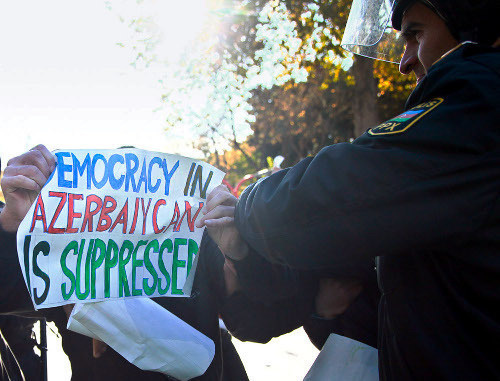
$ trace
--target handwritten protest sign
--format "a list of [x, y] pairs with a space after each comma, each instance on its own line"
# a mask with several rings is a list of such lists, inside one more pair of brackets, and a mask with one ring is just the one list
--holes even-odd
[[165, 296], [183, 297], [190, 295], [190, 290], [182, 290], [189, 272], [195, 270], [195, 262], [203, 231], [195, 227], [196, 218], [200, 218], [206, 197], [213, 188], [221, 183], [224, 173], [204, 162], [184, 157], [133, 149], [114, 150], [88, 150], [56, 151], [57, 167], [19, 227], [17, 235], [18, 254], [25, 281], [36, 309], [78, 302], [91, 302], [119, 298], [142, 296], [152, 297]]

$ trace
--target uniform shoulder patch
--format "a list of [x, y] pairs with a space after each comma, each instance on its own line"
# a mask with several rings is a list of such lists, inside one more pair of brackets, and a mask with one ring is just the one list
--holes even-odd
[[376, 136], [377, 135], [386, 135], [402, 133], [407, 130], [424, 116], [430, 112], [443, 102], [443, 98], [435, 98], [427, 102], [420, 104], [389, 120], [373, 128], [368, 130], [368, 134]]

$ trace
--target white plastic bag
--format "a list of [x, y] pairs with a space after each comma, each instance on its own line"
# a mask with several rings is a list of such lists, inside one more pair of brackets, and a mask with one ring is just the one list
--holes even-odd
[[67, 325], [69, 329], [103, 341], [130, 362], [141, 369], [160, 372], [171, 376], [182, 381], [196, 377], [204, 373], [212, 361], [215, 353], [215, 345], [213, 341], [153, 301], [147, 298], [132, 298], [112, 300], [103, 302], [80, 304], [75, 305]]
[[303, 381], [379, 381], [378, 368], [378, 353], [377, 349], [357, 341], [332, 333], [328, 338], [308, 373], [305, 377]]

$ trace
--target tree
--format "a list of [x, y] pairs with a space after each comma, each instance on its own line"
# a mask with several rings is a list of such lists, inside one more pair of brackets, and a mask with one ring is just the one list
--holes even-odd
[[[407, 95], [412, 87], [413, 80], [401, 79], [394, 64], [381, 63], [361, 57], [352, 57], [340, 48], [339, 43], [349, 11], [349, 1], [319, 1], [315, 2], [286, 1], [286, 7], [280, 2], [267, 2], [268, 22], [255, 27], [262, 32], [253, 39], [261, 44], [249, 44], [249, 38], [245, 39], [247, 52], [253, 46], [259, 56], [265, 56], [259, 49], [271, 51], [269, 56], [285, 57], [280, 60], [284, 69], [281, 75], [284, 84], [277, 83], [271, 88], [259, 88], [253, 91], [251, 100], [256, 120], [252, 125], [253, 134], [248, 139], [248, 143], [262, 153], [260, 165], [265, 165], [265, 157], [283, 154], [287, 159], [287, 164], [291, 164], [308, 155], [314, 154], [323, 146], [340, 141], [347, 141], [363, 133], [366, 128], [376, 125], [383, 118], [388, 118], [401, 108]], [[296, 40], [294, 57], [275, 55], [277, 48], [286, 49], [285, 38], [275, 25], [277, 18], [282, 23], [285, 18], [293, 27], [293, 33], [289, 32], [288, 41]], [[307, 71], [308, 82], [292, 81], [286, 76], [287, 69], [297, 64]], [[252, 30], [247, 24], [232, 26], [235, 36], [225, 35], [225, 41], [232, 41], [224, 46], [237, 46], [242, 29], [247, 32]], [[241, 53], [245, 49], [233, 49]], [[261, 23], [267, 18], [259, 17]]]
[[[313, 0], [309, 1], [289, 0], [284, 1], [212, 0], [216, 8], [207, 28], [219, 28], [219, 33], [213, 38], [206, 38], [192, 47], [176, 70], [165, 70], [163, 99], [168, 127], [189, 130], [200, 138], [198, 146], [214, 163], [221, 165], [228, 164], [228, 155], [243, 170], [258, 170], [267, 164], [267, 156], [286, 155], [287, 164], [292, 164], [304, 156], [315, 153], [323, 146], [340, 141], [348, 141], [401, 108], [401, 104], [411, 88], [410, 82], [400, 80], [395, 67], [352, 56], [339, 47], [351, 0]], [[155, 38], [142, 38], [149, 43]], [[230, 150], [238, 153], [226, 155]], [[142, 49], [143, 56], [149, 49]]]

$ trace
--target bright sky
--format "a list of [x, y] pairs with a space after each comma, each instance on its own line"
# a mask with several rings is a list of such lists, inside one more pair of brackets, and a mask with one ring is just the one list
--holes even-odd
[[[3, 169], [9, 158], [20, 154], [39, 143], [43, 143], [51, 150], [59, 148], [114, 148], [124, 145], [132, 145], [144, 149], [193, 155], [189, 138], [181, 135], [165, 132], [161, 112], [154, 112], [160, 105], [161, 90], [157, 81], [165, 67], [160, 66], [139, 70], [129, 66], [134, 56], [130, 48], [119, 47], [117, 43], [126, 42], [133, 32], [126, 24], [119, 21], [118, 14], [133, 15], [138, 6], [136, 0], [115, 0], [108, 2], [101, 0], [18, 0], [0, 2], [0, 152]], [[150, 0], [151, 6], [144, 12], [153, 14], [162, 28], [163, 40], [157, 52], [178, 55], [187, 41], [195, 37], [207, 12], [204, 0]], [[106, 3], [110, 3], [113, 9], [106, 9]]]

